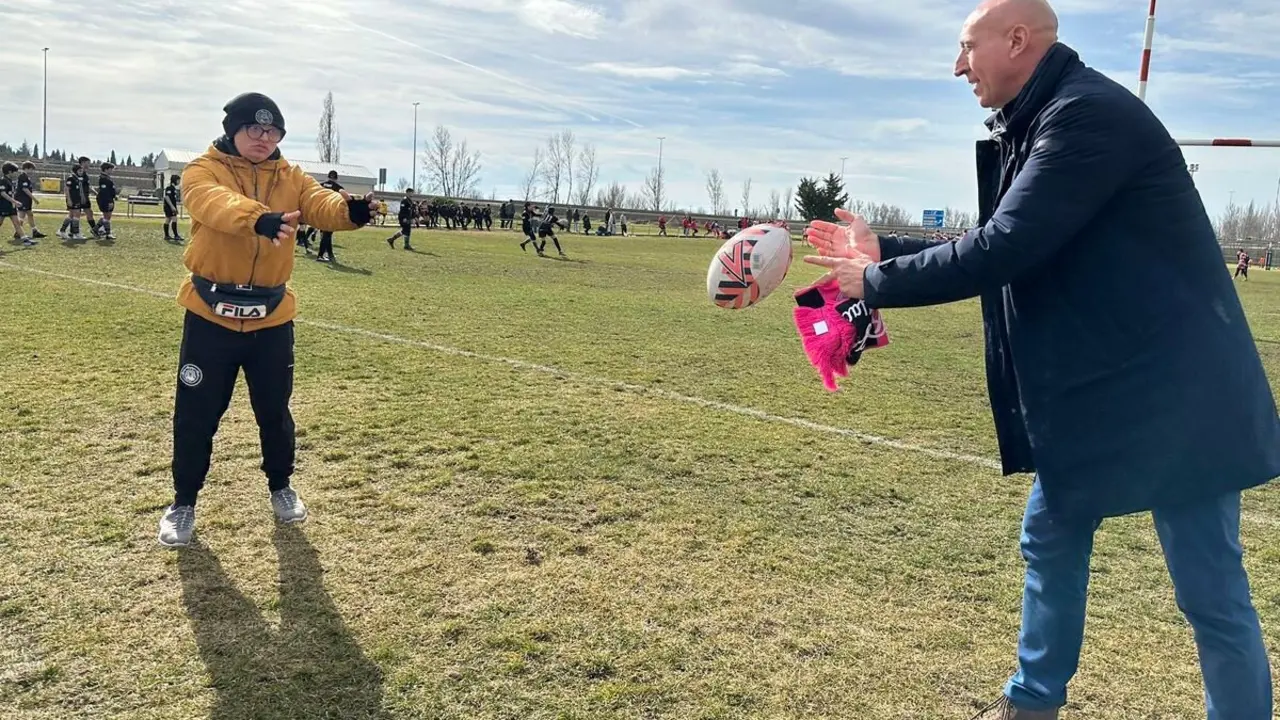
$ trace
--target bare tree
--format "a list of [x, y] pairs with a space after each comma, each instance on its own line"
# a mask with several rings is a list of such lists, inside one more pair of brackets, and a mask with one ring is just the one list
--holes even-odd
[[968, 230], [977, 224], [977, 216], [975, 212], [959, 210], [948, 206], [944, 208], [944, 222], [948, 228]]
[[639, 191], [628, 193], [623, 200], [620, 207], [621, 209], [636, 210], [648, 209], [649, 201], [645, 189]]
[[596, 199], [596, 205], [600, 207], [609, 208], [618, 208], [623, 206], [627, 196], [627, 191], [625, 186], [615, 181], [606, 188], [602, 188], [597, 192]]
[[320, 163], [340, 163], [340, 134], [336, 119], [336, 112], [332, 92], [328, 92], [324, 99], [322, 113], [319, 123], [316, 145]]
[[404, 177], [400, 177], [396, 182], [395, 187], [397, 191], [402, 192], [409, 187], [410, 183], [409, 179]]
[[564, 152], [562, 148], [560, 134], [554, 134], [548, 138], [541, 168], [541, 176], [550, 202], [558, 205], [565, 169]]
[[455, 142], [450, 131], [441, 125], [435, 128], [433, 135], [427, 143], [422, 162], [427, 175], [429, 186], [434, 193], [448, 198], [469, 197], [478, 193], [481, 169], [480, 152], [469, 152], [466, 139], [462, 139]]
[[1229, 242], [1266, 241], [1273, 242], [1280, 239], [1280, 206], [1273, 204], [1260, 207], [1252, 200], [1247, 206], [1237, 205], [1232, 198], [1219, 217], [1215, 230], [1220, 241]]
[[768, 214], [770, 220], [775, 220], [780, 218], [781, 207], [781, 197], [779, 193], [776, 189], [771, 189], [769, 197]]
[[561, 132], [560, 141], [564, 170], [564, 178], [566, 185], [565, 199], [566, 203], [572, 204], [576, 150], [576, 137], [572, 130], [567, 129]]
[[713, 169], [707, 172], [706, 188], [712, 205], [712, 212], [718, 215], [722, 213], [724, 208], [724, 189], [722, 179], [718, 169]]
[[635, 206], [636, 209], [650, 209], [661, 212], [665, 198], [665, 169], [654, 167], [646, 178], [641, 193], [643, 200], [642, 204]]
[[904, 207], [883, 203], [873, 203], [861, 200], [850, 202], [850, 211], [856, 214], [863, 215], [869, 224], [887, 226], [906, 226], [911, 225], [911, 215]]
[[578, 176], [579, 187], [576, 204], [584, 206], [589, 204], [592, 193], [599, 176], [599, 168], [596, 162], [596, 155], [594, 146], [588, 143], [583, 145], [578, 158]]
[[750, 208], [750, 199], [752, 182], [752, 178], [747, 178], [744, 182], [742, 188], [742, 215], [748, 217], [752, 214]]
[[793, 189], [789, 185], [784, 194], [782, 202], [782, 219], [787, 220], [791, 220], [793, 211], [792, 202]]
[[530, 169], [523, 179], [524, 195], [524, 201], [530, 201], [538, 199], [539, 191], [538, 181], [542, 176], [544, 160], [541, 147], [536, 147]]

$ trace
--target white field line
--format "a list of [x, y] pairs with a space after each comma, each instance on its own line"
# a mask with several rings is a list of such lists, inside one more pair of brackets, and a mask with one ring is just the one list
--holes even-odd
[[[815, 432], [847, 438], [874, 445], [982, 467], [998, 471], [1002, 468], [1000, 462], [984, 457], [961, 453], [893, 439], [845, 428], [816, 423], [805, 419], [778, 415], [754, 408], [697, 397], [657, 388], [601, 378], [516, 359], [484, 354], [452, 347], [339, 324], [298, 318], [295, 322], [335, 332], [428, 350], [440, 354], [467, 358], [560, 377], [584, 384], [619, 389], [632, 394], [666, 399], [676, 402], [753, 418], [762, 421], [788, 425]], [[0, 266], [28, 273], [127, 291], [169, 300], [175, 297], [176, 292], [164, 293], [135, 286], [29, 268], [0, 260]], [[1280, 519], [1245, 512], [1241, 515], [1244, 520], [1273, 527], [1280, 527]]]
[[[297, 323], [345, 334], [428, 350], [440, 354], [467, 358], [560, 377], [584, 384], [619, 389], [632, 394], [660, 398], [704, 408], [745, 416], [768, 422], [788, 425], [816, 432], [843, 437], [866, 443], [997, 470], [1001, 467], [999, 463], [987, 458], [892, 439], [851, 429], [817, 423], [806, 419], [778, 415], [754, 408], [687, 395], [663, 389], [612, 380], [578, 373], [512, 358], [484, 354], [429, 342], [328, 322], [298, 318]], [[164, 293], [135, 286], [29, 268], [0, 260], [0, 266], [24, 272], [76, 282], [128, 291], [164, 299], [173, 299], [176, 293]]]

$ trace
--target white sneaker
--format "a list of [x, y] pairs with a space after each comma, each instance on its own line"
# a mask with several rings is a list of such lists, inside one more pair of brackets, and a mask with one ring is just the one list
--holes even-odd
[[308, 510], [298, 496], [296, 491], [290, 487], [271, 493], [270, 500], [276, 516], [283, 523], [294, 523], [303, 521], [307, 518]]
[[160, 521], [158, 539], [160, 544], [167, 547], [183, 547], [190, 544], [194, 530], [195, 520], [195, 506], [176, 506], [170, 505], [166, 510]]

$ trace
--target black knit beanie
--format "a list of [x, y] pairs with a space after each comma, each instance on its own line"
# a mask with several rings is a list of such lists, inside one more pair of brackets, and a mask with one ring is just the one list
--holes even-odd
[[253, 124], [268, 125], [278, 128], [283, 136], [286, 130], [283, 117], [276, 103], [268, 97], [260, 93], [244, 93], [231, 100], [223, 109], [226, 114], [223, 121], [223, 129], [228, 137], [233, 137], [242, 127]]

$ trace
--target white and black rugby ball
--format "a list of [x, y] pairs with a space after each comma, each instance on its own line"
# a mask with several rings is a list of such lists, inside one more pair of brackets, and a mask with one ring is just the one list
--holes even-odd
[[707, 291], [710, 300], [720, 307], [728, 309], [742, 309], [758, 303], [779, 287], [788, 272], [793, 256], [791, 235], [787, 229], [771, 224], [759, 224], [741, 230], [722, 245], [710, 263], [707, 278]]

